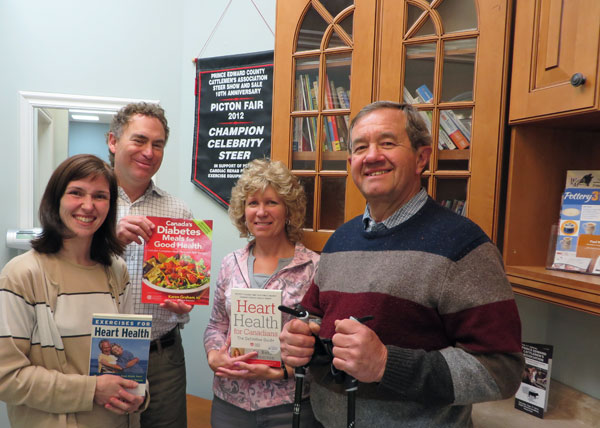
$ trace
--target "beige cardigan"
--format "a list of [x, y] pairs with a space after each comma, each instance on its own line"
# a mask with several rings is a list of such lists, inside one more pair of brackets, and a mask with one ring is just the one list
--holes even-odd
[[[97, 377], [88, 375], [85, 366], [89, 360], [90, 334], [75, 334], [62, 338], [54, 317], [60, 283], [61, 303], [77, 312], [75, 308], [87, 294], [115, 312], [129, 282], [129, 278], [124, 261], [118, 257], [114, 259], [111, 267], [106, 267], [110, 296], [105, 289], [90, 290], [90, 285], [70, 282], [66, 284], [62, 283], [65, 261], [54, 255], [42, 254], [32, 250], [11, 260], [0, 273], [0, 400], [6, 402], [10, 421], [13, 428], [50, 427], [54, 428], [81, 427], [122, 427], [139, 426], [139, 415], [122, 416], [109, 412], [93, 402]], [[85, 326], [79, 327], [78, 320], [73, 319], [73, 328], [85, 331]]]

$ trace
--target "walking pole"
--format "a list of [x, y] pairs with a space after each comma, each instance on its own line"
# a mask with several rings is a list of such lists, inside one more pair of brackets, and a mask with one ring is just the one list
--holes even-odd
[[295, 387], [295, 393], [294, 400], [293, 411], [292, 428], [300, 428], [300, 417], [301, 405], [303, 386], [304, 377], [306, 372], [305, 367], [296, 367], [294, 373], [296, 382]]
[[[292, 428], [300, 428], [300, 415], [303, 387], [303, 383], [306, 372], [306, 365], [301, 367], [296, 367], [294, 371], [295, 383], [295, 391], [293, 409], [293, 413]], [[277, 308], [281, 311], [292, 315], [304, 322], [308, 324], [309, 313], [306, 311], [298, 311], [283, 305], [281, 305]]]
[[[356, 392], [358, 388], [358, 383], [357, 379], [351, 376], [344, 372], [345, 376], [344, 381], [345, 390], [347, 394], [347, 428], [356, 428], [355, 420], [356, 396]], [[350, 319], [354, 320], [361, 323], [371, 320], [375, 317], [371, 315], [363, 317], [359, 318], [352, 317], [351, 315]]]
[[353, 377], [347, 374], [344, 380], [345, 390], [347, 394], [347, 428], [355, 428], [355, 415], [356, 397], [356, 393], [358, 386], [358, 381]]

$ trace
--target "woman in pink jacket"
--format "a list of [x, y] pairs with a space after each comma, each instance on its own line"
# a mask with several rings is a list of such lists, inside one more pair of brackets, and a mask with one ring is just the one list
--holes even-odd
[[[291, 426], [294, 394], [294, 376], [291, 368], [274, 368], [264, 364], [250, 364], [246, 362], [254, 353], [232, 356], [229, 339], [231, 288], [260, 288], [282, 290], [282, 305], [293, 307], [300, 303], [314, 276], [319, 256], [299, 243], [306, 210], [306, 197], [299, 181], [282, 163], [265, 160], [256, 160], [249, 163], [232, 191], [229, 212], [230, 218], [240, 232], [240, 236], [250, 238], [247, 246], [226, 256], [223, 260], [217, 284], [212, 313], [203, 338], [209, 365], [215, 373], [213, 385], [214, 397], [212, 406], [211, 421], [213, 428], [228, 427], [245, 428]], [[312, 415], [306, 387], [301, 408], [301, 422], [303, 427], [319, 426]], [[282, 325], [289, 320], [289, 315], [282, 314]]]

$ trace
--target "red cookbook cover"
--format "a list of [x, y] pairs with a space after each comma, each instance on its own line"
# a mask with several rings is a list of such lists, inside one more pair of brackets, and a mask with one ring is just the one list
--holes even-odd
[[160, 304], [166, 299], [175, 300], [181, 300], [188, 304], [199, 305], [208, 305], [209, 301], [212, 237], [212, 220], [183, 219], [160, 217], [147, 217], [154, 223], [156, 227], [150, 239], [145, 245], [143, 261], [142, 294], [142, 302]]

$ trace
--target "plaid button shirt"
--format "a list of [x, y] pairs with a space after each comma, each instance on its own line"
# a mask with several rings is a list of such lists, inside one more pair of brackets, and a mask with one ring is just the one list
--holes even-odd
[[419, 211], [424, 205], [427, 199], [427, 192], [422, 187], [420, 191], [405, 204], [398, 209], [389, 217], [383, 221], [378, 223], [374, 220], [372, 218], [370, 214], [369, 206], [367, 203], [363, 217], [363, 222], [365, 231], [370, 232], [393, 228], [407, 220]]
[[[125, 311], [140, 314], [151, 314], [153, 318], [152, 332], [151, 336], [152, 340], [160, 337], [171, 330], [178, 324], [186, 324], [189, 320], [189, 314], [177, 315], [155, 304], [149, 304], [141, 303], [141, 290], [143, 257], [144, 245], [133, 242], [126, 247], [124, 255], [131, 281], [130, 290], [125, 297], [124, 305]], [[119, 186], [118, 193], [118, 205], [117, 214], [118, 220], [126, 216], [134, 215], [167, 217], [192, 219], [194, 215], [184, 202], [157, 187], [152, 181], [147, 190], [142, 196], [132, 203], [125, 191]]]

